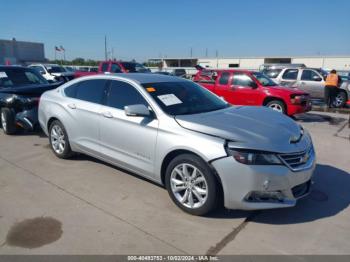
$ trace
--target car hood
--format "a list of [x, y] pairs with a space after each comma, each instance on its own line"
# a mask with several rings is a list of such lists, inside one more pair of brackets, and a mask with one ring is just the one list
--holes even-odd
[[0, 88], [0, 93], [4, 93], [22, 95], [40, 95], [46, 91], [54, 89], [58, 87], [61, 83], [54, 83], [52, 84], [28, 85], [20, 86], [5, 88]]
[[51, 73], [51, 75], [56, 76], [73, 76], [74, 74], [74, 72], [60, 72], [58, 73]]
[[289, 92], [291, 94], [306, 94], [305, 92], [301, 90], [296, 87], [292, 86], [270, 86], [267, 88], [273, 88], [271, 89], [279, 90], [285, 92]]
[[176, 116], [175, 119], [178, 123], [182, 127], [190, 130], [222, 138], [231, 142], [230, 145], [241, 148], [280, 153], [287, 153], [303, 151], [309, 147], [311, 140], [310, 136], [306, 132], [302, 136], [303, 131], [298, 124], [288, 117], [280, 113], [264, 107], [233, 107], [226, 109], [206, 113], [191, 115], [184, 115]]

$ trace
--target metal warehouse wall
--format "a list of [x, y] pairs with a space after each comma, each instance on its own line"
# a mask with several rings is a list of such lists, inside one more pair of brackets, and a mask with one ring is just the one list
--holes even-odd
[[321, 58], [293, 58], [292, 61], [294, 63], [303, 63], [309, 67], [314, 67], [328, 69], [344, 70], [349, 71], [350, 69], [350, 57], [325, 57]]
[[324, 62], [324, 66], [323, 67], [327, 69], [345, 70], [348, 71], [350, 70], [350, 57], [346, 58], [325, 58]]
[[244, 58], [240, 59], [240, 67], [246, 69], [250, 69], [255, 70], [259, 69], [259, 68], [264, 62], [264, 58]]
[[292, 61], [292, 63], [299, 64], [304, 64], [309, 67], [322, 68], [323, 68], [324, 58], [293, 58]]
[[[260, 66], [270, 60], [276, 58], [260, 57], [255, 58], [198, 58], [197, 63], [205, 67], [216, 68], [233, 68], [238, 65], [240, 69], [241, 68], [245, 69], [258, 70]], [[305, 64], [306, 66], [311, 67], [329, 69], [343, 70], [350, 71], [350, 56], [329, 57], [325, 56], [323, 57], [290, 57], [278, 58], [281, 59], [287, 59], [291, 61], [291, 63]], [[167, 61], [170, 60], [183, 60], [184, 58], [174, 58], [170, 59], [164, 59], [165, 68], [171, 67]], [[191, 60], [195, 61], [196, 57]]]
[[42, 43], [27, 42], [12, 40], [0, 40], [0, 64], [4, 64], [7, 60], [11, 62], [11, 64], [20, 64], [28, 62], [41, 62], [45, 61], [44, 44]]

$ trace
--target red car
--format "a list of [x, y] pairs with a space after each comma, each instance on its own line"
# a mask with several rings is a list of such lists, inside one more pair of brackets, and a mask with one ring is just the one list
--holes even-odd
[[113, 73], [147, 73], [152, 72], [147, 68], [145, 67], [141, 64], [135, 62], [115, 61], [111, 61], [113, 60], [109, 61], [104, 61], [99, 63], [98, 71], [96, 72], [76, 71], [74, 75], [75, 78], [92, 75], [98, 74]]
[[311, 104], [309, 94], [295, 88], [285, 87], [279, 86], [269, 78], [262, 73], [244, 70], [216, 70], [202, 69], [194, 76], [193, 80], [214, 93], [224, 98], [229, 103], [235, 105], [266, 106], [290, 116], [311, 110]]

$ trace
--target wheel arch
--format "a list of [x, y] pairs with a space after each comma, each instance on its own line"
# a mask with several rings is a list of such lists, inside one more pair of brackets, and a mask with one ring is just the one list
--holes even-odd
[[209, 160], [209, 162], [205, 160], [198, 154], [192, 151], [185, 149], [175, 149], [167, 154], [163, 160], [161, 165], [160, 174], [161, 182], [164, 187], [165, 183], [165, 177], [166, 169], [170, 162], [176, 157], [183, 154], [191, 154], [195, 156], [200, 158], [201, 160], [205, 162], [212, 171], [218, 185], [219, 191], [220, 196], [223, 196], [223, 188], [221, 179], [216, 170], [213, 166]]
[[50, 126], [52, 123], [52, 122], [56, 120], [61, 122], [57, 117], [53, 116], [52, 117], [51, 116], [47, 122], [47, 130], [49, 131]]
[[350, 91], [349, 91], [344, 88], [340, 88], [339, 91], [340, 92], [344, 93], [346, 95], [346, 99], [349, 99], [350, 97]]
[[284, 105], [287, 111], [287, 105], [283, 98], [274, 96], [269, 96], [265, 98], [264, 98], [263, 102], [263, 106], [265, 106], [270, 102], [276, 100], [281, 101]]

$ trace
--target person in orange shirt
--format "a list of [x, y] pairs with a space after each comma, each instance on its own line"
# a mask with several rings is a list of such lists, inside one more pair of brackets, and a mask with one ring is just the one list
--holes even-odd
[[328, 75], [326, 79], [325, 88], [325, 101], [328, 107], [329, 108], [333, 107], [333, 103], [336, 96], [338, 92], [338, 86], [340, 85], [341, 79], [337, 74], [336, 70], [333, 69]]

